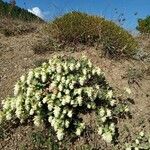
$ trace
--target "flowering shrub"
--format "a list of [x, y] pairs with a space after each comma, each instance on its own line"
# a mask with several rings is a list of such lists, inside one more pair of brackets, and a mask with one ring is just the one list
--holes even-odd
[[78, 60], [71, 58], [55, 57], [47, 63], [43, 63], [40, 67], [30, 70], [28, 74], [24, 75], [19, 79], [14, 88], [14, 97], [8, 98], [2, 102], [3, 109], [0, 113], [0, 122], [14, 118], [18, 118], [21, 123], [28, 119], [32, 119], [36, 127], [44, 125], [44, 123], [49, 122], [54, 129], [56, 133], [58, 140], [63, 140], [65, 133], [70, 131], [74, 133], [79, 137], [85, 128], [85, 125], [81, 118], [79, 118], [79, 114], [86, 110], [97, 110], [97, 111], [101, 124], [98, 125], [98, 132], [107, 142], [111, 142], [115, 133], [115, 125], [113, 122], [114, 113], [113, 112], [116, 105], [116, 100], [114, 99], [113, 92], [109, 86], [105, 79], [104, 74], [99, 67], [94, 67], [92, 63], [88, 59], [84, 58]]

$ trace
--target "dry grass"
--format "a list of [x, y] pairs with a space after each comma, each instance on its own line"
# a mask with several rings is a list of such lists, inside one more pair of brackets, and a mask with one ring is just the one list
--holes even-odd
[[1, 20], [0, 21], [0, 33], [3, 34], [8, 37], [11, 36], [24, 35], [22, 34], [32, 33], [36, 31], [37, 29], [37, 25], [39, 24], [35, 22], [29, 23], [30, 22], [25, 22], [18, 20], [7, 19], [3, 19]]

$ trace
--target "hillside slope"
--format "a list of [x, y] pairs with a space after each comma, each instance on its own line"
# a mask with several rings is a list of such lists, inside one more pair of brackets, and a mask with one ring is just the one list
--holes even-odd
[[[114, 146], [111, 144], [107, 144], [98, 136], [93, 127], [95, 123], [93, 118], [93, 114], [89, 114], [85, 116], [85, 120], [90, 130], [77, 140], [73, 142], [69, 141], [66, 145], [67, 149], [75, 149], [80, 150], [85, 148], [86, 145], [93, 149], [110, 150], [114, 149], [119, 150], [123, 149], [124, 142], [130, 142], [134, 137], [137, 132], [141, 131], [141, 128], [146, 131], [149, 131], [150, 127], [150, 108], [149, 101], [150, 81], [146, 75], [139, 79], [135, 77], [133, 84], [129, 82], [130, 76], [125, 77], [128, 72], [129, 68], [135, 68], [138, 70], [146, 68], [149, 66], [149, 62], [144, 62], [133, 60], [127, 60], [123, 59], [118, 61], [109, 59], [104, 57], [100, 57], [99, 51], [96, 50], [92, 47], [85, 46], [83, 50], [78, 46], [79, 51], [75, 51], [73, 52], [64, 50], [59, 52], [55, 51], [51, 52], [47, 52], [41, 55], [34, 54], [32, 46], [42, 37], [44, 38], [44, 35], [39, 32], [34, 32], [26, 35], [23, 35], [11, 37], [6, 37], [2, 35], [0, 38], [0, 89], [0, 101], [7, 96], [12, 94], [14, 85], [17, 80], [21, 75], [25, 73], [31, 68], [35, 67], [38, 63], [50, 58], [55, 54], [59, 55], [62, 54], [79, 58], [83, 54], [87, 56], [93, 63], [101, 68], [105, 73], [107, 79], [112, 87], [119, 93], [126, 87], [130, 86], [132, 92], [131, 96], [135, 104], [131, 104], [131, 110], [132, 118], [120, 119], [118, 125], [119, 131], [118, 129], [119, 135], [118, 143]], [[17, 149], [24, 150], [22, 149], [35, 150], [42, 149], [46, 150], [50, 150], [50, 145], [47, 138], [44, 139], [45, 134], [34, 127], [31, 124], [27, 125], [20, 125], [12, 128], [8, 123], [7, 131], [0, 129], [1, 137], [4, 133], [4, 137], [0, 139], [0, 149], [7, 150], [13, 150]], [[46, 147], [44, 144], [47, 142]], [[43, 145], [43, 139], [45, 140]], [[46, 131], [47, 134], [47, 128]]]
[[24, 21], [38, 21], [43, 22], [43, 20], [35, 15], [31, 13], [24, 9], [17, 6], [13, 6], [6, 2], [4, 2], [1, 0], [0, 1], [0, 17], [4, 18], [4, 17], [8, 18], [9, 17], [13, 19], [18, 19]]

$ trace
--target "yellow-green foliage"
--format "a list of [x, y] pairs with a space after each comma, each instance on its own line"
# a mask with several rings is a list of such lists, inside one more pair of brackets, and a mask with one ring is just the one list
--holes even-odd
[[90, 16], [84, 13], [76, 12], [72, 12], [67, 14], [66, 14], [63, 16], [55, 19], [52, 24], [50, 24], [51, 29], [54, 29], [50, 31], [53, 35], [61, 40], [64, 40], [70, 42], [81, 42], [86, 43], [84, 42], [89, 42], [89, 40], [95, 41], [99, 37], [100, 27], [101, 20], [98, 18], [94, 16]]
[[47, 27], [47, 31], [49, 31], [54, 37], [67, 42], [73, 42], [78, 43], [76, 42], [81, 42], [85, 44], [88, 43], [92, 43], [99, 42], [103, 45], [105, 50], [110, 54], [127, 54], [129, 55], [134, 53], [137, 49], [137, 43], [132, 36], [132, 35], [122, 28], [116, 25], [114, 22], [106, 20], [103, 18], [96, 16], [91, 16], [87, 14], [79, 12], [73, 12], [66, 14], [63, 16], [57, 18]]
[[121, 54], [131, 55], [136, 53], [137, 51], [138, 45], [134, 38], [133, 39], [132, 35], [127, 32], [127, 31], [120, 27], [115, 24], [114, 22], [110, 21], [104, 20], [102, 24], [101, 36], [101, 40], [103, 44], [104, 48], [108, 53], [112, 55]]

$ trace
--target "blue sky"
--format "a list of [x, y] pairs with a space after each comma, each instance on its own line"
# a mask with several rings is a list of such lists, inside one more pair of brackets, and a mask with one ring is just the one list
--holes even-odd
[[[16, 0], [18, 6], [22, 7], [26, 9], [30, 9], [30, 11], [39, 15], [47, 20], [50, 20], [57, 16], [62, 15], [67, 12], [74, 10], [85, 12], [96, 15], [104, 16], [108, 19], [116, 21], [119, 15], [119, 14], [123, 13], [124, 14], [123, 18], [127, 19], [126, 20], [123, 25], [126, 29], [133, 31], [135, 28], [137, 24], [137, 18], [141, 18], [145, 17], [150, 14], [150, 0]], [[4, 0], [8, 2], [10, 0]], [[137, 15], [133, 15], [136, 13], [137, 11]]]

